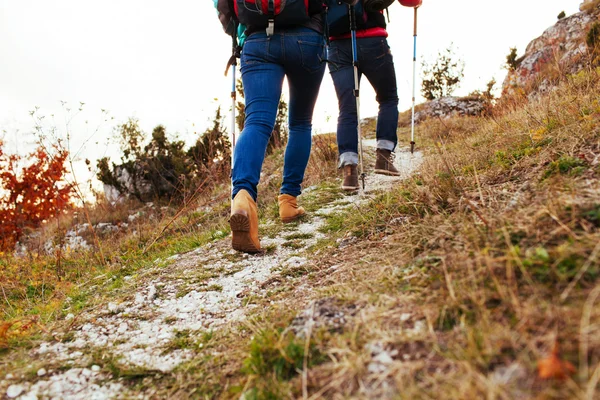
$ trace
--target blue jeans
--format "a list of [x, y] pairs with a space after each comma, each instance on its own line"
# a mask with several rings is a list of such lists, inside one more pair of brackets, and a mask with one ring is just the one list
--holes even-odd
[[[363, 73], [376, 91], [376, 99], [379, 105], [376, 133], [377, 143], [377, 148], [394, 151], [397, 143], [398, 101], [396, 78], [393, 60], [386, 38], [382, 37], [357, 38], [359, 83]], [[351, 38], [331, 41], [328, 58], [330, 62], [329, 68], [339, 102], [339, 113], [337, 129], [337, 139], [340, 158], [340, 168], [345, 164], [358, 164], [358, 141], [356, 100], [353, 92], [354, 88], [354, 75]]]
[[257, 195], [257, 188], [268, 142], [273, 130], [282, 90], [284, 76], [287, 76], [290, 94], [289, 105], [289, 136], [284, 158], [283, 181], [280, 193], [298, 196], [301, 192], [301, 185], [310, 154], [312, 138], [312, 116], [325, 68], [324, 59], [324, 39], [321, 34], [308, 28], [295, 28], [278, 31], [269, 38], [263, 31], [251, 34], [246, 40], [241, 55], [241, 71], [245, 101], [245, 124], [235, 148], [232, 174], [233, 198], [241, 188], [247, 190], [256, 201]]

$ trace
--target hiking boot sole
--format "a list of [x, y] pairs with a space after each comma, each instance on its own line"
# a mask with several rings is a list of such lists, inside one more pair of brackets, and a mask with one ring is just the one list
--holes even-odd
[[342, 189], [346, 191], [355, 191], [359, 190], [360, 187], [358, 186], [341, 186]]
[[402, 174], [399, 172], [395, 172], [387, 170], [380, 169], [376, 169], [373, 171], [377, 174], [379, 174], [391, 176], [399, 176]]
[[283, 218], [281, 218], [281, 221], [284, 223], [291, 223], [300, 219], [306, 215], [305, 213], [301, 214], [300, 214], [293, 217]]
[[237, 251], [254, 254], [259, 253], [263, 253], [261, 249], [256, 247], [250, 237], [250, 222], [248, 217], [243, 214], [235, 214], [231, 216], [229, 221], [232, 233], [232, 248]]

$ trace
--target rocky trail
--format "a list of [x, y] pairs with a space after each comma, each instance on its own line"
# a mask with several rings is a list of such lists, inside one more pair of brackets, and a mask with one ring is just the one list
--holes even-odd
[[[125, 277], [125, 295], [111, 297], [112, 301], [77, 315], [69, 314], [66, 320], [72, 320], [68, 337], [43, 342], [29, 352], [29, 360], [37, 371], [36, 376], [14, 376], [9, 373], [0, 375], [0, 390], [9, 398], [27, 399], [48, 398], [76, 399], [145, 398], [149, 395], [135, 393], [110, 372], [95, 363], [101, 349], [104, 358], [108, 352], [117, 365], [132, 371], [136, 369], [166, 373], [197, 356], [196, 350], [174, 346], [181, 332], [197, 336], [209, 334], [228, 324], [243, 321], [257, 307], [248, 302], [247, 298], [265, 291], [285, 278], [282, 271], [301, 267], [308, 262], [309, 249], [325, 237], [320, 231], [328, 214], [352, 211], [416, 170], [424, 158], [421, 153], [412, 154], [406, 149], [398, 149], [395, 164], [404, 175], [400, 177], [390, 177], [368, 173], [366, 190], [319, 205], [320, 209], [298, 223], [285, 226], [275, 234], [269, 235], [270, 227], [279, 221], [270, 221], [260, 226], [261, 244], [267, 251], [264, 255], [250, 255], [237, 253], [230, 248], [230, 237], [224, 237], [190, 252], [173, 256], [166, 260], [156, 260], [154, 267], [135, 276]], [[364, 142], [372, 150], [375, 140]], [[311, 186], [304, 193], [320, 189]], [[295, 289], [310, 291], [310, 287], [300, 287]]]

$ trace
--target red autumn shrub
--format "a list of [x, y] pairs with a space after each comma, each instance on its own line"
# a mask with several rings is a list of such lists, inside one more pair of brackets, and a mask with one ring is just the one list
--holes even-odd
[[70, 207], [70, 201], [73, 190], [73, 186], [65, 182], [64, 178], [67, 171], [65, 165], [69, 152], [54, 147], [55, 154], [50, 155], [42, 146], [27, 157], [25, 165], [21, 166], [24, 157], [16, 155], [6, 155], [3, 150], [3, 144], [0, 140], [0, 250], [10, 249], [19, 239], [25, 228], [37, 228], [44, 222]]

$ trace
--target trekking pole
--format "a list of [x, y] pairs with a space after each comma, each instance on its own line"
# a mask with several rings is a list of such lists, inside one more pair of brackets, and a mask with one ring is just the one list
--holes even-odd
[[354, 77], [354, 95], [356, 99], [357, 126], [357, 130], [359, 153], [360, 177], [362, 181], [363, 191], [365, 188], [365, 180], [366, 176], [364, 172], [363, 157], [363, 151], [361, 130], [360, 121], [360, 106], [359, 87], [358, 64], [356, 29], [356, 22], [355, 9], [353, 5], [348, 5], [349, 9], [351, 33]]
[[413, 49], [413, 80], [412, 103], [412, 107], [411, 130], [411, 140], [410, 144], [411, 148], [411, 155], [414, 154], [415, 142], [415, 112], [416, 90], [416, 56], [417, 34], [417, 12], [418, 6], [414, 6], [414, 27], [413, 40], [414, 44]]

